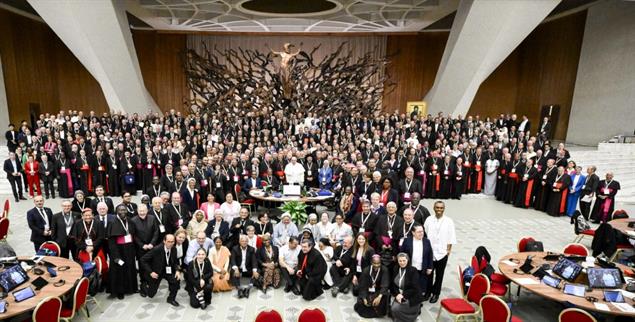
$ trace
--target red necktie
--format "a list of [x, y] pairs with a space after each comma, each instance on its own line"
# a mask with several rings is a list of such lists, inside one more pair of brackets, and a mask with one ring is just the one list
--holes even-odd
[[307, 262], [308, 254], [305, 254], [305, 257], [304, 257], [302, 265], [300, 270], [303, 272], [306, 266]]

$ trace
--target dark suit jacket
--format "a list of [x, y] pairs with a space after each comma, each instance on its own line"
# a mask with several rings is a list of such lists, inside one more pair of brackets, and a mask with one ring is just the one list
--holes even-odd
[[[7, 177], [11, 176], [12, 178], [12, 174], [14, 171], [13, 167], [9, 158], [4, 161], [4, 170], [7, 174]], [[22, 166], [19, 160], [15, 159], [16, 164], [17, 172], [22, 173], [23, 171]]]
[[[41, 161], [40, 163], [38, 172], [41, 180], [44, 182], [51, 182], [56, 176], [57, 175], [55, 165], [50, 159], [46, 163], [47, 167], [45, 170], [44, 166], [45, 162]], [[48, 176], [47, 177], [46, 172], [50, 172]]]
[[[229, 229], [229, 224], [227, 221], [223, 220], [220, 224], [219, 231], [220, 236], [223, 242], [226, 242], [229, 237], [230, 227]], [[213, 238], [211, 237], [215, 229], [216, 221], [215, 219], [208, 221], [208, 225], [205, 232], [208, 238]]]
[[[249, 273], [254, 269], [258, 269], [258, 264], [255, 250], [252, 246], [247, 246], [245, 263], [245, 267]], [[232, 270], [237, 267], [239, 271], [241, 266], [242, 260], [242, 254], [241, 250], [240, 245], [235, 245], [231, 251], [231, 255], [230, 266]]]
[[116, 218], [115, 215], [111, 214], [107, 214], [106, 217], [106, 226], [104, 226], [104, 225], [99, 214], [97, 214], [94, 216], [96, 223], [97, 223], [105, 230], [103, 231], [107, 231], [107, 226], [111, 225], [112, 222], [117, 219]]
[[139, 263], [145, 272], [151, 273], [152, 272], [159, 274], [161, 276], [166, 276], [166, 267], [170, 266], [173, 274], [177, 272], [178, 264], [176, 250], [174, 247], [170, 250], [169, 262], [166, 262], [166, 254], [165, 247], [163, 243], [162, 243], [153, 248], [140, 259]]
[[[107, 204], [108, 208], [108, 212], [109, 214], [113, 214], [115, 209], [114, 206], [112, 199], [110, 197], [106, 197], [104, 196], [105, 203]], [[91, 200], [90, 205], [91, 209], [92, 209], [94, 214], [97, 214], [97, 206], [100, 201], [97, 197], [96, 197]]]
[[248, 192], [251, 188], [256, 187], [254, 188], [262, 189], [262, 181], [260, 178], [256, 178], [256, 183], [255, 187], [252, 183], [252, 178], [247, 178], [249, 179], [245, 180], [243, 187], [243, 189], [248, 195]]
[[183, 220], [182, 221], [182, 227], [186, 228], [189, 222], [192, 218], [192, 214], [188, 205], [184, 202], [178, 206], [180, 213], [175, 206], [171, 203], [164, 207], [163, 211], [168, 213], [169, 217], [176, 221], [177, 227], [179, 219]]
[[[36, 208], [33, 208], [27, 212], [27, 219], [28, 225], [31, 230], [31, 234], [30, 241], [37, 243], [42, 243], [46, 241], [51, 240], [52, 236], [43, 236], [46, 222], [42, 217], [40, 213]], [[52, 210], [49, 208], [43, 207], [48, 219], [49, 225], [52, 226], [53, 218]], [[50, 226], [49, 229], [53, 229]]]
[[[261, 273], [262, 273], [263, 264], [267, 259], [267, 254], [264, 246], [256, 250], [256, 256], [259, 268]], [[279, 260], [279, 248], [274, 245], [270, 246], [272, 247], [273, 258], [271, 258], [271, 261], [277, 265], [275, 266], [278, 266]]]
[[[5, 136], [10, 153], [11, 152], [15, 151], [15, 150], [18, 145], [18, 132], [14, 131], [7, 131], [5, 132]], [[15, 143], [14, 143], [10, 141], [15, 140]], [[11, 132], [13, 132], [14, 135], [11, 134]]]
[[[52, 239], [60, 245], [60, 247], [67, 247], [67, 238], [68, 236], [66, 232], [66, 224], [62, 211], [53, 215], [53, 219], [51, 223], [52, 229]], [[71, 224], [71, 235], [72, 233], [72, 227], [76, 221], [81, 220], [81, 214], [71, 211], [71, 215], [74, 221]]]
[[585, 184], [583, 189], [582, 190], [582, 194], [584, 195], [588, 195], [596, 191], [600, 180], [598, 176], [595, 173], [589, 176], [588, 175], [588, 180]]
[[[422, 270], [425, 274], [425, 270], [433, 268], [433, 254], [430, 243], [429, 239], [424, 237], [423, 240], [422, 255], [421, 253], [422, 259]], [[411, 261], [413, 257], [413, 237], [408, 237], [410, 238], [405, 239], [401, 247], [400, 251], [408, 254]]]

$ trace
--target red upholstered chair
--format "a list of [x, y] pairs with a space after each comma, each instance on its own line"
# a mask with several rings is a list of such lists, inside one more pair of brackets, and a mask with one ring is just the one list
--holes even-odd
[[[508, 285], [511, 281], [503, 275], [499, 273], [493, 272], [490, 277], [491, 287], [490, 292], [495, 295], [503, 296], [507, 293], [508, 289]], [[488, 263], [483, 257], [479, 262], [475, 256], [472, 256], [471, 266], [473, 269], [475, 274], [481, 273], [485, 268]]]
[[[86, 277], [82, 277], [78, 282], [74, 289], [73, 296], [72, 307], [62, 307], [60, 315], [60, 319], [67, 322], [70, 322], [81, 309], [85, 307], [86, 300], [88, 295], [89, 281]], [[86, 314], [88, 317], [88, 312], [86, 308]]]
[[517, 245], [518, 251], [519, 252], [525, 252], [526, 250], [527, 243], [531, 241], [535, 241], [536, 240], [532, 237], [525, 237], [521, 238]]
[[590, 314], [583, 310], [576, 308], [569, 308], [562, 311], [559, 315], [559, 322], [597, 322], [597, 320]]
[[[254, 208], [255, 202], [255, 200], [250, 198], [248, 198], [239, 203], [241, 204], [240, 205], [245, 207], [251, 212], [249, 213], [253, 212], [252, 208]], [[235, 184], [234, 188], [237, 198], [238, 198], [240, 191], [241, 193], [241, 188], [239, 184]], [[246, 193], [248, 197], [248, 192], [246, 192]]]
[[326, 322], [326, 315], [320, 308], [308, 309], [309, 308], [305, 309], [299, 314], [298, 318], [298, 322]]
[[275, 310], [269, 310], [267, 311], [261, 311], [256, 317], [254, 321], [255, 322], [283, 322], [283, 319], [279, 312]]
[[615, 209], [611, 217], [611, 220], [620, 219], [624, 219], [629, 218], [629, 217], [625, 210], [621, 209]]
[[61, 250], [60, 246], [55, 242], [53, 241], [46, 241], [48, 242], [44, 242], [39, 248], [40, 249], [47, 249], [53, 251], [58, 255], [55, 256], [60, 256]]
[[583, 245], [578, 243], [571, 243], [567, 245], [566, 245], [563, 250], [562, 252], [567, 255], [589, 256], [589, 252], [587, 248]]
[[0, 219], [0, 241], [5, 241], [9, 231], [9, 226], [10, 222], [8, 218], [4, 218], [4, 217]]
[[2, 211], [2, 216], [0, 216], [0, 218], [5, 218], [7, 217], [10, 210], [10, 203], [9, 199], [6, 199], [4, 204], [3, 213]]
[[34, 310], [32, 314], [32, 322], [58, 322], [60, 318], [60, 314], [62, 303], [60, 299], [56, 297], [46, 297], [38, 303]]
[[509, 306], [500, 298], [496, 296], [491, 295], [487, 295], [482, 298], [480, 303], [481, 317], [481, 321], [486, 322], [522, 322], [522, 320], [512, 315]]
[[490, 285], [489, 280], [484, 274], [476, 274], [472, 279], [466, 296], [462, 298], [454, 298], [444, 299], [440, 301], [440, 308], [436, 320], [438, 321], [443, 310], [444, 310], [453, 315], [455, 320], [462, 319], [468, 317], [477, 317], [479, 313], [475, 307], [475, 306], [479, 304], [482, 297], [490, 292]]

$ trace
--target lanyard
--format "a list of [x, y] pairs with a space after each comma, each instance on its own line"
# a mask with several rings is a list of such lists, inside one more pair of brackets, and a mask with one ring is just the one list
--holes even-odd
[[[361, 216], [361, 227], [364, 228], [365, 224], [369, 218], [371, 214], [366, 214], [362, 213]], [[364, 216], [364, 215], [366, 215], [365, 219]]]
[[564, 174], [563, 172], [563, 174], [558, 176], [555, 178], [555, 182], [558, 182], [562, 177]]
[[[70, 216], [70, 212], [67, 217], [65, 213], [64, 216], [64, 220], [67, 227], [72, 224], [73, 219], [71, 215]], [[65, 218], [68, 217], [68, 220]]]
[[129, 234], [128, 228], [128, 224], [127, 221], [124, 225], [124, 222], [118, 217], [116, 218], [119, 220], [126, 232], [126, 234]]
[[170, 258], [171, 250], [166, 249], [165, 257], [166, 259], [166, 266], [170, 266], [169, 263], [170, 263], [169, 258]]
[[405, 180], [406, 191], [409, 192], [410, 192], [410, 188], [412, 184], [413, 180]]
[[370, 275], [373, 287], [375, 285], [381, 270], [381, 268], [379, 268], [376, 273], [374, 277], [372, 275], [372, 271]]
[[387, 221], [389, 230], [392, 230], [392, 228], [396, 219], [396, 215], [392, 216], [392, 222], [391, 223], [391, 218], [390, 218], [391, 216], [387, 216]]
[[403, 232], [403, 237], [405, 238], [407, 235], [411, 230], [414, 224], [414, 220], [410, 225], [407, 231], [406, 228], [406, 223], [404, 223]]
[[90, 228], [87, 228], [86, 223], [87, 222], [83, 221], [84, 230], [85, 230], [87, 238], [90, 236], [90, 232], [92, 231], [94, 222], [95, 221], [91, 221]]
[[158, 223], [162, 224], [162, 213], [160, 210], [157, 215], [157, 211], [155, 210], [154, 210], [153, 211], [155, 215], [159, 220], [160, 222]]
[[406, 271], [401, 268], [400, 267], [399, 272], [398, 286], [400, 290], [400, 293], [402, 293], [402, 282], [405, 275]]
[[172, 205], [173, 207], [177, 213], [180, 218], [181, 216], [180, 205], [178, 209], [177, 208], [173, 203]]
[[[200, 264], [197, 263], [198, 265], [200, 278], [203, 279], [203, 273], [205, 265], [205, 261], [204, 261]], [[166, 259], [167, 261], [167, 258]]]

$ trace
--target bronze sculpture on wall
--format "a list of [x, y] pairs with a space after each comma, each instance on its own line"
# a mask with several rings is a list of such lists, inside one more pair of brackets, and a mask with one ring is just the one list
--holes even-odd
[[[375, 59], [370, 52], [355, 60], [352, 56], [352, 51], [344, 52], [345, 43], [341, 43], [335, 52], [329, 54], [319, 62], [315, 62], [313, 56], [319, 46], [308, 52], [301, 50], [291, 53], [292, 44], [285, 44], [283, 52], [272, 51], [265, 53], [255, 50], [232, 49], [221, 51], [216, 48], [210, 49], [205, 46], [203, 56], [190, 49], [185, 54], [185, 70], [188, 86], [194, 95], [189, 104], [193, 111], [205, 113], [222, 112], [243, 115], [265, 114], [281, 110], [286, 112], [303, 111], [318, 113], [333, 113], [371, 115], [381, 110], [381, 100], [385, 90], [390, 91], [395, 87], [395, 83], [387, 83], [384, 67], [388, 62], [386, 58]], [[280, 66], [276, 69], [274, 57], [281, 56]]]

